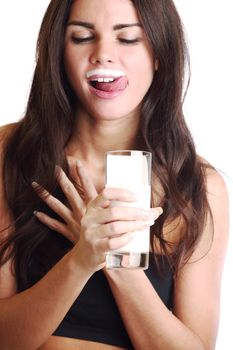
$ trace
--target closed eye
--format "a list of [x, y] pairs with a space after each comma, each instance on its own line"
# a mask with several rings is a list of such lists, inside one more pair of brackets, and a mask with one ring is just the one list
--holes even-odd
[[121, 43], [126, 44], [134, 44], [139, 42], [141, 40], [137, 38], [133, 39], [130, 39], [120, 38], [118, 39]]
[[[89, 36], [85, 37], [73, 37], [71, 38], [74, 43], [79, 44], [92, 41], [94, 38], [94, 36]], [[118, 41], [123, 44], [135, 44], [141, 41], [137, 38], [133, 39], [119, 38]]]
[[73, 37], [71, 38], [74, 43], [79, 44], [83, 43], [88, 42], [94, 39], [94, 37], [92, 36], [89, 36], [85, 37]]

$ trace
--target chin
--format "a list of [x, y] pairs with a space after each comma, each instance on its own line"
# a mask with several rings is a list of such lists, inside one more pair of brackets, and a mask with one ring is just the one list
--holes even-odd
[[96, 109], [92, 109], [87, 111], [90, 116], [94, 119], [98, 120], [109, 121], [120, 120], [128, 117], [132, 112], [128, 110], [119, 111], [119, 106], [118, 104], [118, 108], [114, 106], [108, 106], [101, 108]]

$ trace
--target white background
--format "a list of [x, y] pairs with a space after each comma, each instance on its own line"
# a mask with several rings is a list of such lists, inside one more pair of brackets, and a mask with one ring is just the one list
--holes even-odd
[[[185, 25], [191, 57], [191, 82], [185, 105], [186, 118], [194, 137], [198, 152], [215, 166], [226, 174], [225, 179], [228, 186], [231, 201], [233, 197], [232, 183], [233, 175], [233, 158], [231, 154], [233, 147], [233, 129], [231, 121], [233, 117], [232, 97], [233, 85], [233, 59], [232, 40], [233, 26], [232, 21], [231, 0], [176, 0], [175, 2]], [[48, 4], [49, 0], [16, 0], [6, 1], [0, 0], [0, 43], [1, 47], [0, 62], [0, 125], [18, 120], [24, 113], [34, 65], [35, 48], [37, 35], [43, 14]], [[232, 329], [233, 293], [233, 278], [231, 272], [233, 265], [233, 244], [231, 236], [228, 251], [223, 278], [221, 315], [221, 320], [216, 350], [233, 350]]]

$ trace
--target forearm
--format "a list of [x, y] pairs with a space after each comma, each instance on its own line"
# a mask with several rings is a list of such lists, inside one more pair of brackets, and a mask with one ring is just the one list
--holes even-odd
[[157, 350], [204, 350], [205, 348], [199, 337], [196, 335], [168, 310], [155, 291], [143, 271], [116, 271], [110, 270], [105, 272], [121, 314], [126, 327], [127, 331], [136, 350], [152, 349]]
[[48, 337], [52, 334], [62, 320], [74, 301], [78, 296], [89, 278], [91, 274], [78, 267], [72, 258], [72, 250], [47, 273], [39, 282], [29, 289], [10, 298], [0, 300], [0, 330], [1, 348], [7, 350], [31, 350], [36, 349], [46, 341]]

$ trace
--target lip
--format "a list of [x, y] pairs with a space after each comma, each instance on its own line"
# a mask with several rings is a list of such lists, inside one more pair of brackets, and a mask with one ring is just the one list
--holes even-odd
[[119, 96], [120, 95], [125, 91], [128, 85], [128, 82], [124, 87], [124, 85], [118, 89], [116, 90], [109, 91], [98, 89], [90, 83], [92, 82], [90, 81], [97, 80], [103, 78], [113, 78], [115, 82], [120, 80], [121, 78], [125, 78], [125, 80], [127, 79], [125, 73], [119, 70], [105, 69], [101, 68], [103, 69], [95, 69], [91, 70], [86, 73], [86, 77], [88, 84], [89, 89], [91, 93], [95, 95], [97, 97], [102, 99], [109, 100]]

